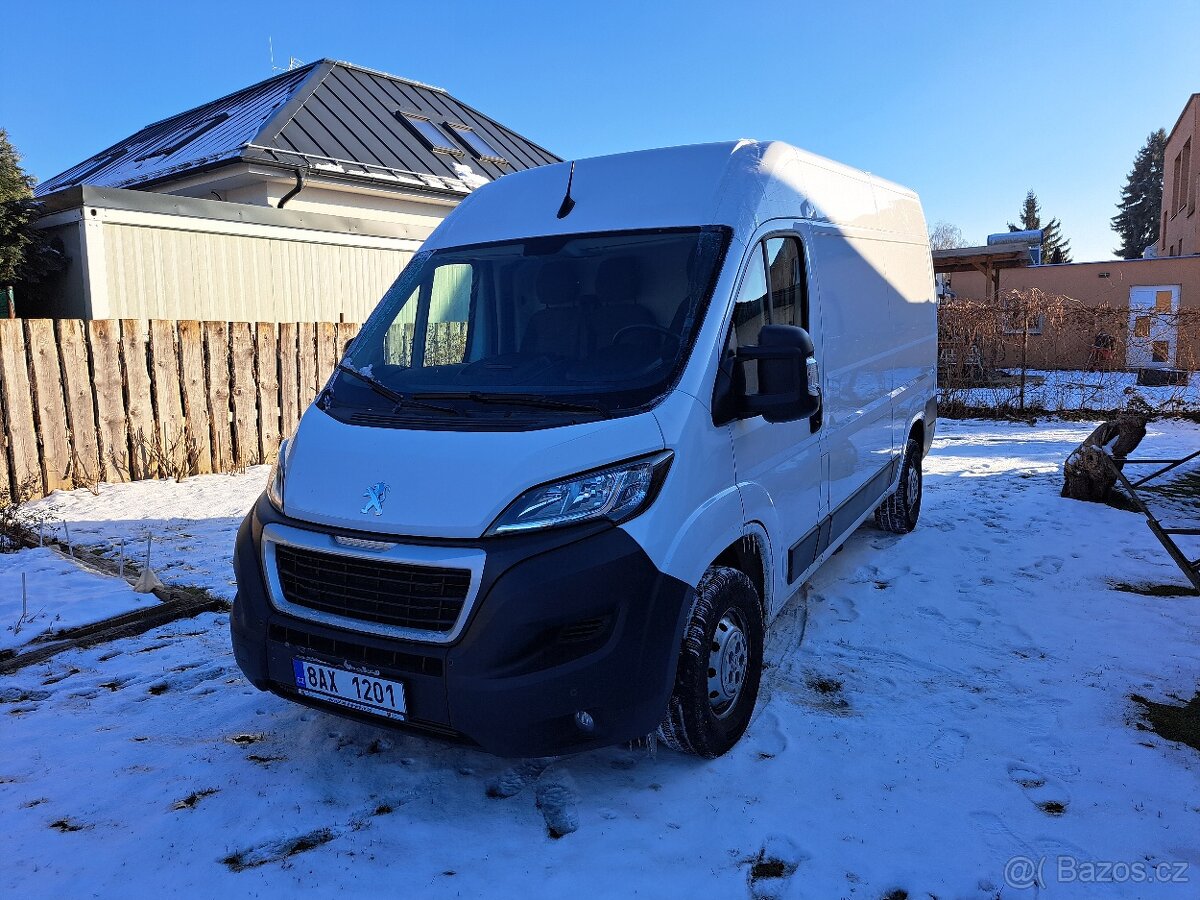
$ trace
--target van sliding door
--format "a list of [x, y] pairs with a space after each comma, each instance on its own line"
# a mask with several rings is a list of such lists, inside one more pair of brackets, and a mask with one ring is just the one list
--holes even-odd
[[852, 235], [851, 229], [825, 225], [813, 225], [810, 251], [820, 296], [824, 378], [824, 426], [829, 469], [829, 498], [831, 513], [831, 541], [847, 530], [863, 513], [874, 507], [895, 475], [896, 452], [893, 444], [891, 392], [893, 388], [890, 359], [892, 291], [888, 285], [883, 242]]

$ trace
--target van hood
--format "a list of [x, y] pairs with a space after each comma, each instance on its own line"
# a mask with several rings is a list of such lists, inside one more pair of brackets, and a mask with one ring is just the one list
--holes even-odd
[[[582, 424], [520, 432], [421, 430], [367, 427], [342, 423], [313, 406], [306, 412], [288, 450], [285, 473], [284, 511], [287, 516], [312, 523], [396, 536], [447, 538], [479, 538], [512, 501], [534, 486], [665, 448], [657, 420], [651, 413]], [[370, 505], [371, 489], [386, 484], [380, 511]]]

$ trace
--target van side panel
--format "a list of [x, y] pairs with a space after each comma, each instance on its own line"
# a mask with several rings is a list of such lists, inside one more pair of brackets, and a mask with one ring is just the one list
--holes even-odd
[[829, 464], [829, 506], [837, 522], [858, 518], [858, 507], [878, 502], [877, 481], [891, 482], [894, 456], [891, 393], [893, 387], [891, 317], [893, 291], [886, 277], [886, 243], [851, 229], [825, 225], [813, 225], [811, 251], [820, 300], [823, 358], [819, 360], [824, 370], [824, 431]]
[[886, 271], [893, 293], [891, 313], [891, 332], [892, 356], [890, 362], [893, 375], [893, 447], [903, 448], [914, 420], [926, 420], [926, 438], [931, 440], [934, 416], [928, 412], [936, 395], [936, 295], [933, 278], [932, 261], [925, 235], [924, 219], [919, 202], [915, 198], [876, 186], [881, 226], [897, 234], [886, 243]]

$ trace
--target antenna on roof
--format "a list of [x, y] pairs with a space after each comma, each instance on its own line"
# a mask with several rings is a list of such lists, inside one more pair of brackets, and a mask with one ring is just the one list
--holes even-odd
[[274, 62], [273, 45], [273, 40], [271, 36], [268, 37], [270, 65], [272, 72], [289, 71], [304, 65], [303, 61], [293, 56], [289, 56], [289, 60], [286, 69], [276, 66]]
[[575, 202], [571, 195], [571, 190], [575, 166], [575, 162], [571, 161], [569, 175], [565, 194], [557, 214], [557, 218], [561, 219], [566, 217], [574, 208]]

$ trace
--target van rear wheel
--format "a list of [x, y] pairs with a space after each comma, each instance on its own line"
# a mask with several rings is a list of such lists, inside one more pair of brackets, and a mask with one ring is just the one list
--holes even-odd
[[875, 521], [880, 528], [898, 534], [907, 534], [915, 528], [919, 517], [923, 492], [922, 451], [920, 443], [914, 439], [908, 440], [901, 468], [899, 486], [875, 509]]
[[762, 672], [764, 625], [759, 595], [747, 575], [730, 567], [713, 567], [701, 578], [683, 638], [673, 693], [663, 720], [658, 729], [658, 737], [672, 749], [709, 758], [719, 757], [735, 745], [746, 729], [755, 705]]

